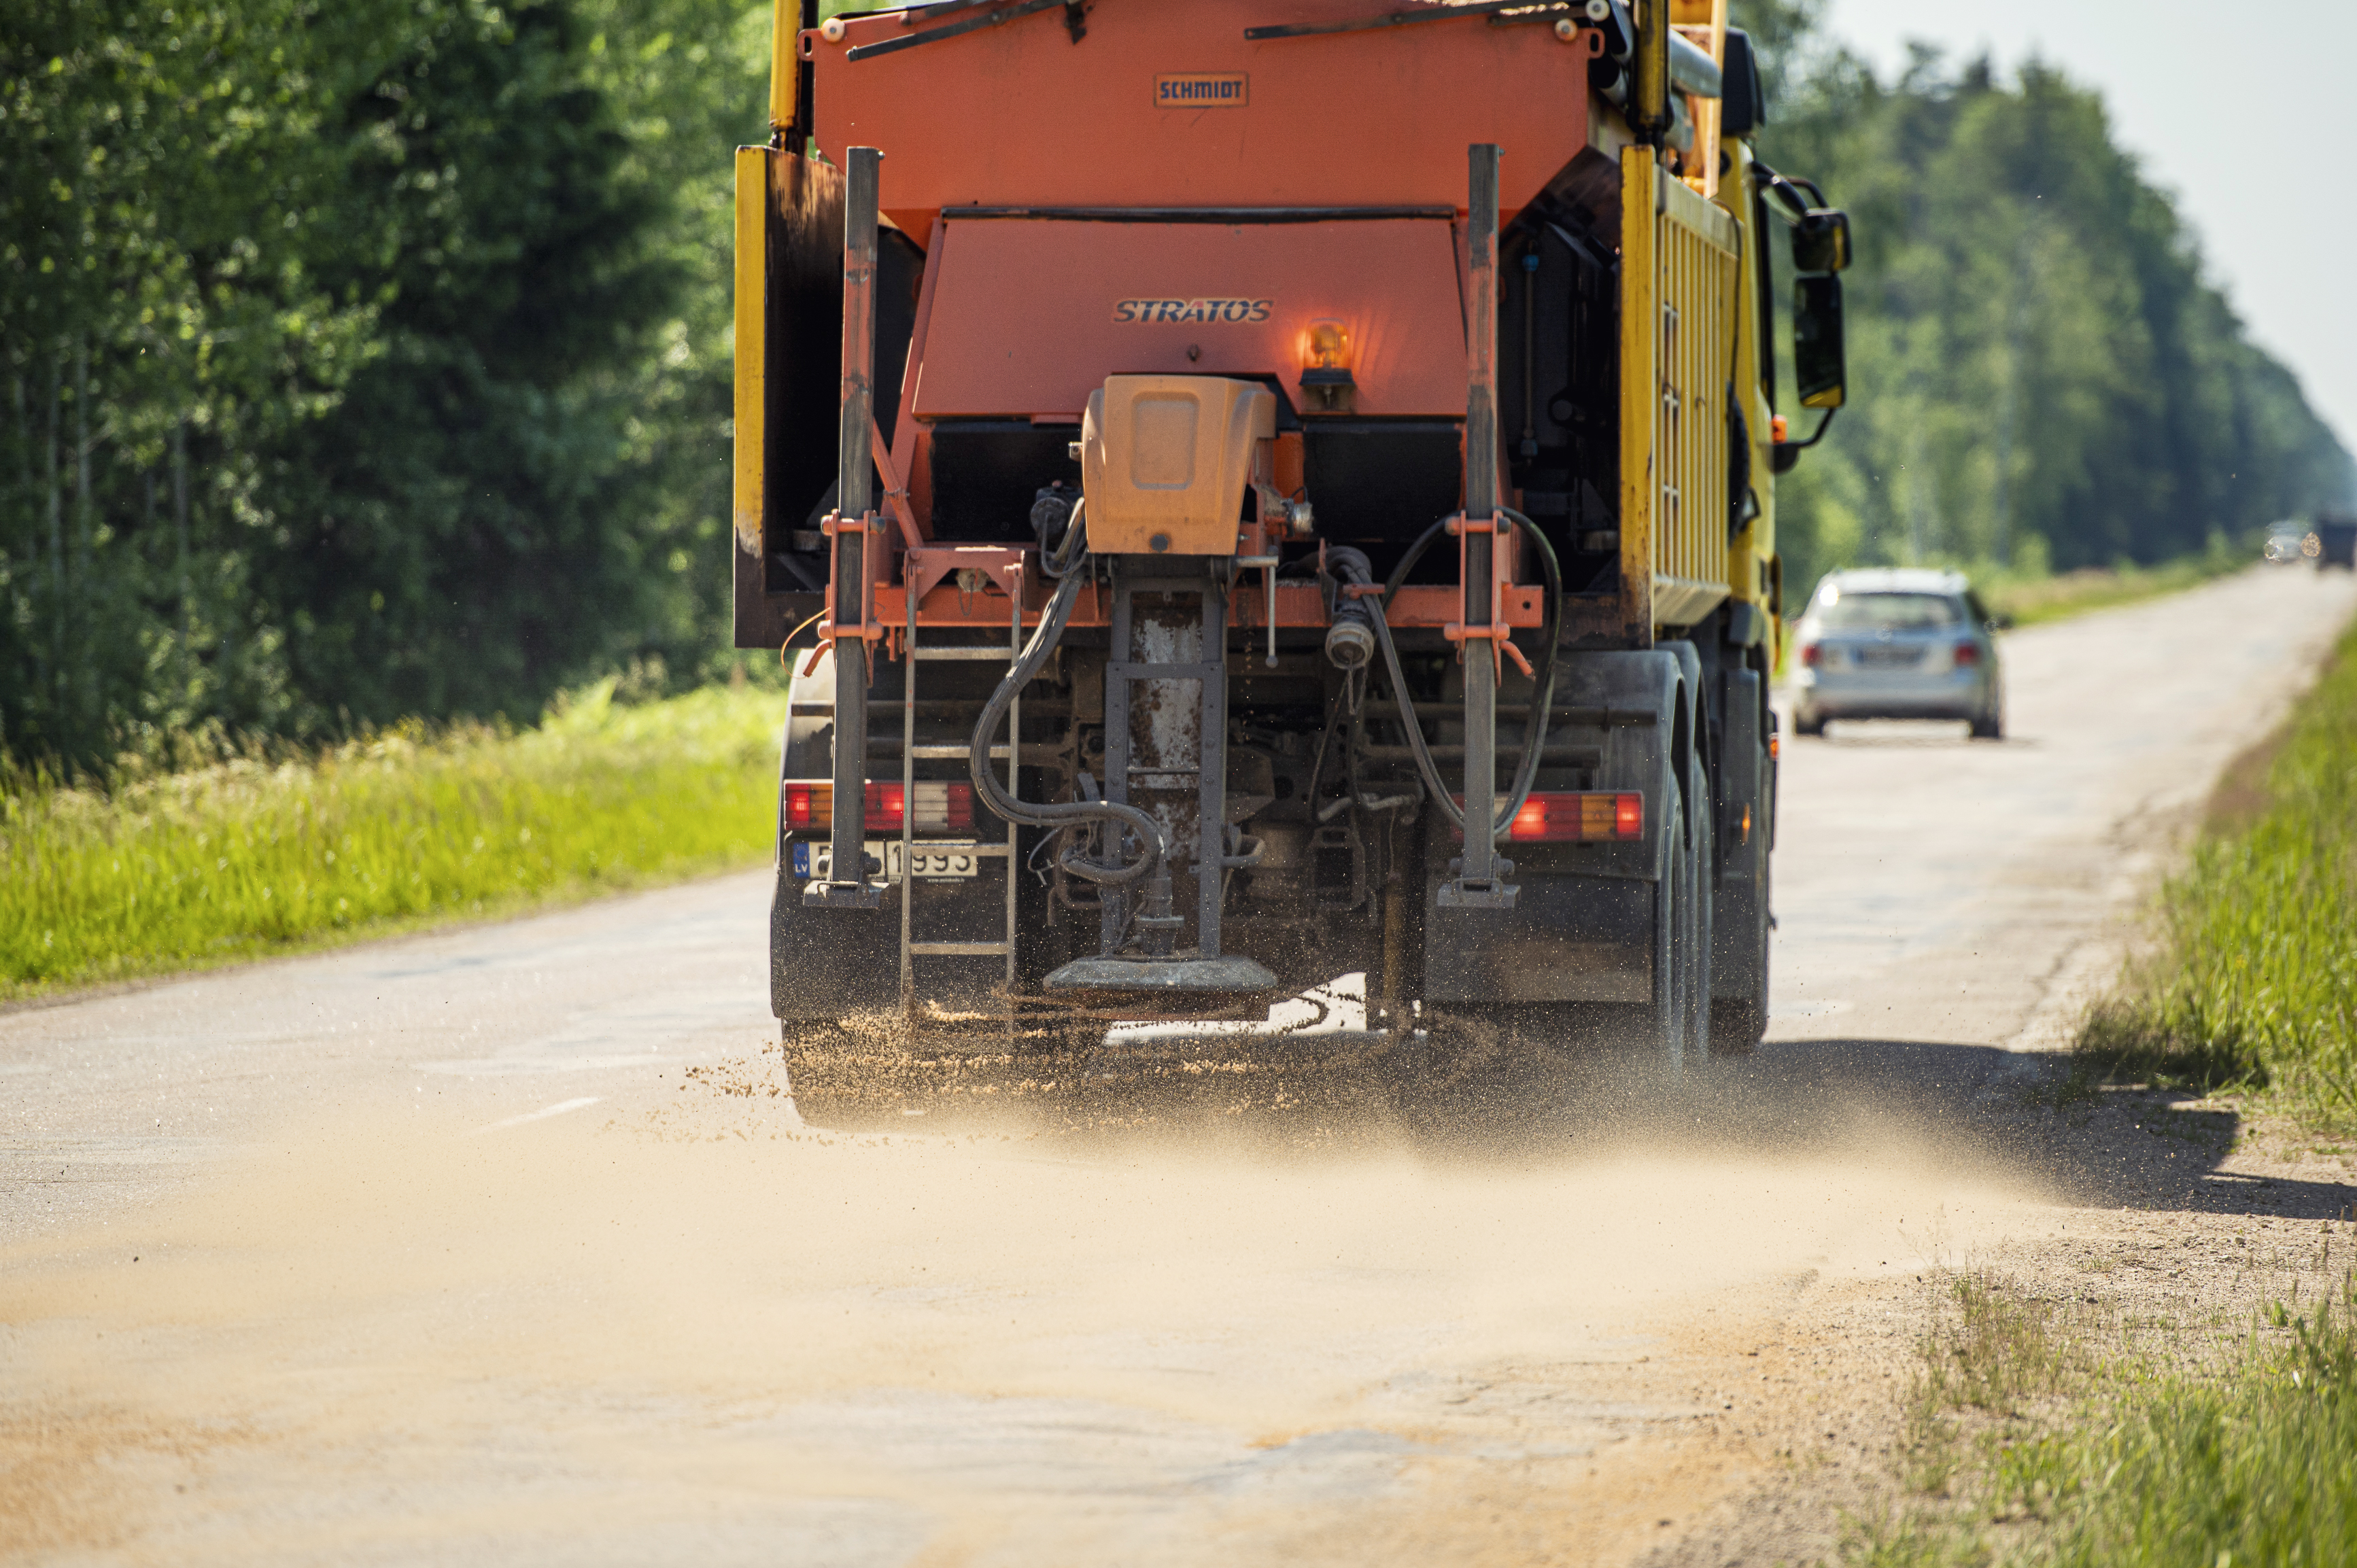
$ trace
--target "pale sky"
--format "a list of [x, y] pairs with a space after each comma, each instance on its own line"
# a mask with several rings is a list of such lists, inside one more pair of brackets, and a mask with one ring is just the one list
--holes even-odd
[[1903, 64], [1910, 38], [1945, 45], [1953, 58], [1987, 49], [2006, 72], [2032, 52], [2104, 93], [2119, 143], [2140, 156], [2148, 180], [2176, 195], [2179, 211], [2198, 231], [2206, 260], [2255, 339], [2297, 373], [2312, 405], [2357, 452], [2357, 226], [2347, 173], [2357, 124], [2357, 0], [2281, 0], [2263, 6], [2171, 0], [1831, 0], [1830, 28], [1889, 76]]

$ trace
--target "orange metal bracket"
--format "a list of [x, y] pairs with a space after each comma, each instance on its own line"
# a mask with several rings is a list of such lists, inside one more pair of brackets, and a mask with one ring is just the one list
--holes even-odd
[[918, 527], [903, 485], [896, 470], [888, 446], [877, 423], [871, 418], [869, 430], [874, 462], [883, 481], [887, 505], [898, 527], [904, 548], [912, 552], [924, 546], [926, 542]]
[[1022, 596], [1028, 551], [1013, 547], [917, 545], [909, 549], [903, 562], [903, 589], [920, 602], [927, 592], [954, 573], [980, 572], [1012, 600]]
[[1512, 546], [1520, 537], [1499, 512], [1476, 520], [1459, 513], [1448, 521], [1448, 532], [1459, 541], [1459, 584], [1466, 575], [1466, 542], [1471, 534], [1491, 535], [1490, 610], [1487, 625], [1469, 627], [1459, 621], [1448, 622], [1442, 629], [1447, 639], [1461, 644], [1479, 639], [1490, 640], [1496, 667], [1502, 672], [1502, 659], [1511, 656], [1527, 677], [1533, 667], [1511, 639], [1513, 628], [1508, 619], [1504, 591], [1512, 584], [1516, 554]]
[[[819, 623], [818, 637], [823, 641], [848, 639], [867, 640], [881, 638], [886, 633], [872, 613], [875, 581], [872, 576], [856, 587], [858, 601], [847, 621], [842, 602], [845, 585], [836, 579], [831, 581], [830, 616]], [[876, 513], [870, 511], [853, 521], [831, 512], [822, 519], [821, 532], [830, 539], [845, 532], [858, 532], [870, 541], [878, 540], [883, 532]], [[862, 559], [872, 559], [863, 541]]]

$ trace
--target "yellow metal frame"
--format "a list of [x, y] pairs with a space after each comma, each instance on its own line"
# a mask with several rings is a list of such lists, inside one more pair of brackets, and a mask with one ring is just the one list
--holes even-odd
[[773, 0], [771, 70], [770, 75], [769, 121], [773, 130], [781, 132], [791, 127], [796, 119], [800, 81], [799, 38], [802, 13], [800, 0]]
[[1760, 295], [1754, 269], [1758, 264], [1758, 247], [1767, 242], [1768, 236], [1753, 231], [1755, 183], [1749, 150], [1739, 139], [1727, 139], [1723, 145], [1731, 165], [1718, 201], [1738, 223], [1744, 244], [1738, 269], [1738, 326], [1735, 379], [1751, 443], [1751, 488], [1759, 499], [1759, 512], [1735, 539], [1728, 559], [1728, 585], [1732, 596], [1755, 603], [1772, 615], [1781, 610], [1776, 589], [1774, 478], [1771, 467], [1773, 412], [1766, 395], [1760, 353], [1766, 328], [1760, 317]]
[[1620, 388], [1620, 539], [1624, 632], [1637, 646], [1649, 646], [1656, 621], [1652, 603], [1655, 479], [1655, 404], [1659, 381], [1656, 329], [1658, 283], [1656, 261], [1658, 188], [1663, 177], [1652, 147], [1636, 144], [1621, 150]]
[[1660, 169], [1652, 148], [1632, 146], [1623, 150], [1621, 306], [1621, 549], [1624, 623], [1641, 642], [1658, 627], [1694, 625], [1727, 597], [1732, 585], [1727, 530], [1727, 421], [1726, 401], [1731, 382], [1740, 396], [1742, 230], [1733, 216]]
[[766, 338], [770, 151], [762, 147], [738, 147], [735, 166], [735, 283], [733, 524], [740, 545], [759, 558], [763, 553], [766, 428]]
[[1655, 259], [1659, 285], [1657, 371], [1661, 390], [1654, 412], [1657, 484], [1652, 555], [1653, 615], [1658, 625], [1689, 625], [1700, 620], [1727, 596], [1729, 584], [1727, 542], [1728, 394], [1734, 379], [1741, 241], [1733, 219], [1680, 181], [1661, 179]]

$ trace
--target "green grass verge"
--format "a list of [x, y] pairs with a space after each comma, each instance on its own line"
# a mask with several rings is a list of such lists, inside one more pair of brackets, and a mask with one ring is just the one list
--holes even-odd
[[2000, 575], [1983, 579], [1978, 585], [1990, 609], [2019, 627], [2033, 626], [2097, 610], [2136, 603], [2179, 592], [2251, 566], [2250, 552], [2220, 545], [2204, 553], [2151, 566], [2125, 565], [2114, 568], [2086, 568], [2052, 575], [2012, 579]]
[[307, 756], [274, 757], [260, 749], [194, 770], [149, 777], [128, 766], [102, 787], [72, 787], [23, 769], [0, 777], [0, 1000], [286, 952], [428, 922], [500, 913], [759, 863], [770, 852], [777, 747], [787, 700], [783, 691], [716, 687], [637, 706], [617, 704], [611, 680], [573, 695], [531, 730], [395, 728]]
[[2129, 972], [2120, 992], [2093, 1009], [2078, 1042], [2081, 1054], [2110, 1071], [2208, 1090], [2270, 1087], [2287, 1109], [2318, 1125], [2357, 1129], [2357, 628], [2351, 629], [2317, 686], [2301, 701], [2276, 747], [2256, 798], [2196, 846], [2190, 868], [2169, 883], [2161, 896], [2158, 947]]
[[[1956, 1280], [1956, 1316], [1928, 1337], [1908, 1406], [1909, 1487], [1949, 1500], [1907, 1507], [1852, 1529], [1844, 1561], [1875, 1568], [1943, 1568], [1998, 1564], [2064, 1568], [2312, 1568], [2357, 1562], [2357, 1275], [2312, 1314], [2276, 1305], [2226, 1365], [2212, 1372], [2158, 1372], [2133, 1354], [2094, 1355], [2100, 1335], [2054, 1304], [2024, 1297], [2001, 1279], [1975, 1272]], [[2075, 1392], [2083, 1400], [2060, 1419], [2023, 1419], [2026, 1399]], [[1964, 1457], [1955, 1418], [1975, 1413], [2007, 1418], [1981, 1423], [1977, 1454]]]

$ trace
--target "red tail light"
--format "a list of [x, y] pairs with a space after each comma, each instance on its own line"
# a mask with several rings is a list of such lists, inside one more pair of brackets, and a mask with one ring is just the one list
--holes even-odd
[[[919, 832], [969, 832], [974, 828], [974, 800], [972, 785], [961, 782], [918, 781], [914, 786], [914, 831]], [[831, 828], [834, 793], [831, 782], [788, 782], [783, 788], [783, 815], [789, 830], [827, 832]], [[899, 832], [905, 806], [903, 787], [898, 783], [869, 782], [865, 786], [864, 827], [866, 832]]]
[[1821, 652], [1818, 643], [1809, 642], [1802, 645], [1800, 651], [1801, 661], [1804, 666], [1813, 667], [1819, 666], [1821, 660]]
[[1976, 644], [1965, 642], [1956, 645], [1953, 654], [1953, 665], [1958, 668], [1970, 668], [1978, 666], [1980, 659], [1980, 651]]
[[1593, 842], [1641, 839], [1643, 832], [1643, 797], [1641, 793], [1578, 792], [1533, 792], [1509, 827], [1507, 837], [1512, 843]]

